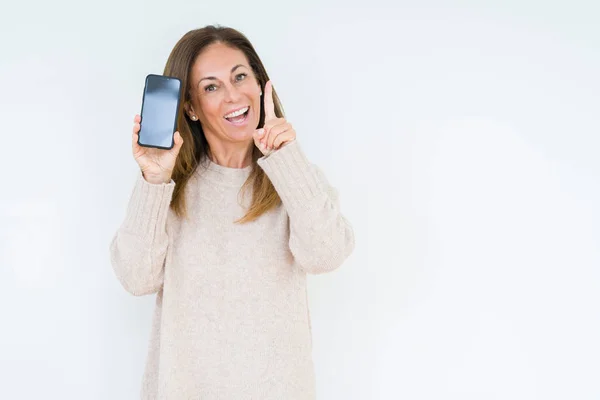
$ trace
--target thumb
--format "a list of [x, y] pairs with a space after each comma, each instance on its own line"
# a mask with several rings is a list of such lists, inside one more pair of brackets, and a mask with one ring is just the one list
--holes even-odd
[[260, 129], [255, 130], [254, 137], [256, 139], [262, 139], [262, 138], [264, 134], [265, 130], [264, 128], [260, 128]]
[[174, 134], [174, 146], [172, 150], [171, 151], [176, 155], [178, 154], [183, 144], [183, 140], [179, 132], [177, 130]]
[[255, 131], [253, 136], [255, 144], [257, 144], [258, 145], [260, 141], [263, 137], [265, 133], [265, 129], [263, 128], [255, 130]]

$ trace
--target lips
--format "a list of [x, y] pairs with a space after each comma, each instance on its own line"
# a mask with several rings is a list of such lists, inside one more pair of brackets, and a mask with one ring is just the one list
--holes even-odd
[[[235, 117], [227, 118], [223, 118], [230, 124], [236, 126], [242, 126], [246, 125], [247, 122], [249, 117], [250, 109], [248, 106], [248, 110], [243, 114]], [[238, 109], [239, 110], [246, 108], [247, 107], [243, 107]]]
[[[244, 106], [230, 111], [224, 115], [225, 118], [229, 118], [226, 116], [228, 116], [232, 114], [237, 113], [242, 110], [249, 108], [249, 106]], [[232, 117], [228, 117], [230, 118]]]

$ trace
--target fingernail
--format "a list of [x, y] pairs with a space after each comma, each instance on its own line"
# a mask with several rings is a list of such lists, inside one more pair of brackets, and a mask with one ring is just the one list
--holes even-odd
[[257, 131], [259, 136], [262, 136], [264, 133], [264, 129], [262, 128]]

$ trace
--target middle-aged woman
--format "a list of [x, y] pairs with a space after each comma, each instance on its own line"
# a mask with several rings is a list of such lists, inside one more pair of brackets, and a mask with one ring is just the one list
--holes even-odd
[[173, 149], [165, 150], [140, 147], [137, 143], [141, 117], [135, 116], [132, 139], [133, 155], [141, 170], [134, 187], [124, 219], [110, 245], [111, 262], [117, 277], [126, 290], [136, 296], [157, 293], [148, 355], [141, 390], [142, 399], [266, 399], [289, 400], [315, 398], [315, 382], [306, 275], [332, 271], [342, 264], [354, 248], [354, 234], [351, 226], [341, 214], [336, 190], [330, 186], [320, 169], [309, 162], [298, 141], [294, 128], [283, 116], [282, 107], [261, 61], [248, 39], [232, 28], [208, 26], [187, 33], [178, 41], [167, 60], [164, 75], [180, 78], [183, 89]]

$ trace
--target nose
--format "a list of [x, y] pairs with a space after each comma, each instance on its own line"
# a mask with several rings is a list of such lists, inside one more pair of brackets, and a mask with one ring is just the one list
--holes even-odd
[[226, 84], [224, 88], [225, 93], [224, 98], [225, 102], [235, 103], [239, 100], [241, 96], [239, 91], [235, 86], [230, 84]]

